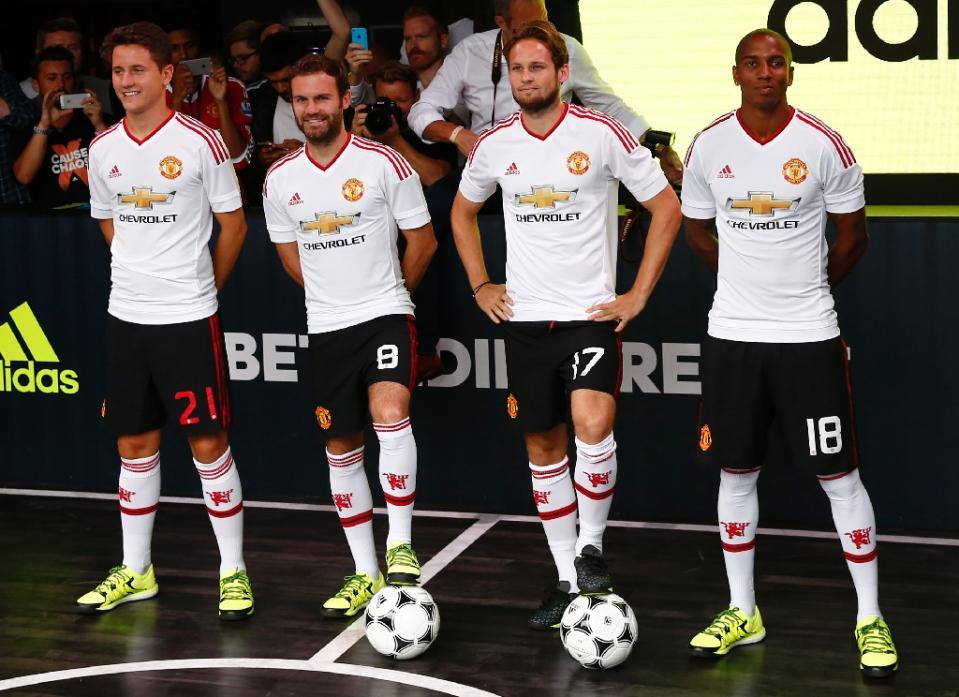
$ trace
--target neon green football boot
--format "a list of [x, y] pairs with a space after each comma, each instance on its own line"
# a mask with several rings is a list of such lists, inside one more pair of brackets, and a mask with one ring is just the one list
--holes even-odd
[[156, 581], [152, 564], [141, 574], [136, 573], [131, 567], [121, 565], [110, 568], [108, 576], [91, 591], [77, 599], [77, 611], [84, 614], [92, 614], [108, 611], [123, 603], [149, 599], [156, 595], [159, 587]]
[[730, 607], [717, 615], [710, 624], [690, 641], [690, 653], [695, 656], [717, 657], [726, 655], [734, 647], [752, 644], [762, 641], [766, 634], [758, 606], [750, 618], [736, 607]]
[[251, 583], [246, 571], [238, 568], [221, 573], [219, 583], [219, 601], [218, 610], [220, 619], [229, 621], [245, 619], [254, 614], [254, 601]]
[[891, 676], [898, 668], [898, 653], [892, 639], [890, 630], [887, 623], [883, 619], [876, 617], [868, 617], [857, 623], [855, 631], [855, 636], [860, 653], [860, 668], [867, 677], [882, 678]]
[[370, 601], [374, 595], [386, 585], [383, 575], [379, 574], [375, 580], [366, 573], [358, 573], [345, 577], [345, 582], [341, 589], [323, 604], [322, 615], [326, 617], [352, 617], [362, 610]]
[[398, 543], [388, 549], [386, 553], [387, 569], [387, 582], [391, 585], [418, 585], [420, 578], [421, 568], [415, 552], [409, 543]]

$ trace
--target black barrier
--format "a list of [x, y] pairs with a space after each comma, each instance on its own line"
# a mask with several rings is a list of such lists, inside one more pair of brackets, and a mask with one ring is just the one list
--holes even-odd
[[[959, 488], [954, 449], [959, 379], [952, 357], [958, 343], [955, 302], [959, 295], [959, 222], [922, 220], [872, 220], [870, 251], [837, 294], [841, 325], [851, 347], [863, 472], [882, 527], [959, 530], [959, 510], [952, 500]], [[0, 217], [0, 353], [0, 378], [0, 484], [7, 487], [115, 491], [118, 463], [113, 443], [99, 425], [103, 377], [102, 353], [110, 258], [94, 221], [82, 216], [46, 217], [9, 213]], [[714, 283], [680, 240], [648, 309], [625, 330], [623, 390], [616, 429], [621, 469], [612, 514], [629, 519], [714, 522], [717, 473], [696, 466], [699, 349]], [[261, 214], [252, 212], [248, 239], [233, 277], [220, 297], [231, 369], [235, 426], [230, 435], [247, 498], [326, 499], [329, 490], [322, 444], [305, 387], [297, 382], [306, 335], [302, 291], [286, 277], [267, 238]], [[499, 331], [476, 310], [450, 240], [443, 240], [438, 258], [442, 287], [443, 350], [454, 372], [416, 390], [412, 414], [420, 457], [417, 506], [534, 513], [521, 436], [511, 428], [506, 413], [506, 374]], [[774, 453], [760, 484], [762, 523], [830, 527], [827, 501], [814, 479], [801, 475]], [[199, 487], [184, 443], [172, 433], [164, 435], [163, 493], [198, 496]], [[501, 218], [480, 219], [489, 268], [502, 270], [504, 248]], [[619, 267], [620, 288], [631, 282], [635, 267]], [[375, 447], [369, 447], [368, 465], [375, 462]]]

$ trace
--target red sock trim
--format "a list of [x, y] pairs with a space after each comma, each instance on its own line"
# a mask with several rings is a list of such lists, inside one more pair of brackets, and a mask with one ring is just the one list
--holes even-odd
[[615, 487], [611, 487], [607, 492], [593, 492], [576, 482], [574, 485], [576, 490], [589, 498], [596, 500], [601, 500], [607, 498], [613, 494]]
[[144, 515], [152, 513], [156, 511], [158, 507], [158, 503], [151, 506], [142, 508], [129, 508], [122, 506], [119, 507], [122, 514], [131, 515]]
[[729, 552], [736, 553], [748, 551], [754, 549], [755, 545], [755, 540], [750, 541], [750, 542], [738, 544], [732, 544], [725, 542], [721, 542], [723, 550]]
[[224, 518], [231, 517], [242, 511], [243, 504], [241, 501], [238, 505], [231, 509], [223, 511], [215, 510], [207, 507], [208, 514], [217, 518]]
[[873, 561], [877, 557], [878, 549], [876, 548], [871, 552], [860, 555], [844, 552], [844, 556], [848, 561], [856, 563], [865, 563]]
[[394, 496], [384, 493], [384, 498], [388, 504], [396, 506], [405, 506], [410, 505], [415, 501], [416, 493], [414, 492], [407, 496], [401, 497]]
[[557, 519], [576, 512], [577, 508], [577, 504], [574, 500], [572, 503], [565, 507], [551, 511], [543, 511], [539, 512], [540, 520], [547, 521]]
[[371, 509], [367, 511], [350, 517], [343, 517], [339, 519], [343, 528], [351, 527], [372, 521], [373, 515], [373, 510]]

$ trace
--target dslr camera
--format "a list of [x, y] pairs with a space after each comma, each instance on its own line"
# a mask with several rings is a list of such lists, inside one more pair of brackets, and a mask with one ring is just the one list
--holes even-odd
[[367, 129], [371, 134], [380, 135], [386, 132], [391, 126], [394, 120], [398, 124], [402, 122], [402, 113], [397, 105], [393, 100], [383, 97], [381, 97], [368, 107], [365, 125]]

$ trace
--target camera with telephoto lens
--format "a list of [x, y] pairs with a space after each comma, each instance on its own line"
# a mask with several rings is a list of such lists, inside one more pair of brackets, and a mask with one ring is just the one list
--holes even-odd
[[399, 124], [401, 121], [402, 113], [394, 100], [382, 97], [368, 107], [365, 125], [367, 129], [371, 134], [380, 135], [386, 132], [391, 126], [394, 120]]

